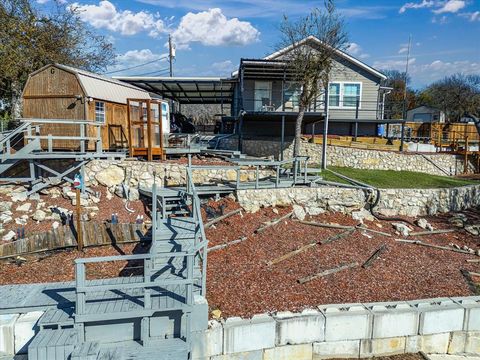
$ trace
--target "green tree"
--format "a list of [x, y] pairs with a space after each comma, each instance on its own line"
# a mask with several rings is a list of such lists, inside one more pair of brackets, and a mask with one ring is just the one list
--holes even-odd
[[423, 105], [428, 105], [444, 111], [449, 122], [458, 122], [461, 118], [467, 114], [480, 117], [480, 75], [471, 75], [455, 74], [446, 77], [432, 84], [420, 93], [419, 98], [426, 103]]
[[[289, 46], [291, 50], [284, 55], [284, 60], [288, 61], [295, 78], [295, 82], [300, 86], [299, 109], [296, 121], [294, 147], [293, 156], [299, 155], [300, 151], [301, 132], [304, 115], [307, 108], [318, 95], [320, 90], [328, 88], [330, 73], [334, 64], [334, 59], [337, 51], [346, 49], [348, 40], [343, 19], [337, 11], [333, 0], [326, 0], [322, 9], [315, 9], [307, 16], [291, 22], [288, 17], [284, 15], [284, 20], [280, 27], [281, 36], [277, 51]], [[317, 47], [305, 46], [298, 46], [301, 42], [311, 36], [317, 38], [323, 44]]]
[[[408, 85], [411, 81], [410, 77], [403, 72], [396, 70], [386, 70], [382, 72], [387, 76], [387, 80], [385, 80], [383, 85], [389, 87], [393, 88], [390, 93], [386, 95], [385, 102], [385, 117], [389, 119], [403, 119], [404, 115], [404, 111], [408, 110], [416, 106], [416, 97], [415, 93]], [[405, 109], [404, 108], [405, 86], [407, 86], [406, 100]]]
[[93, 71], [103, 70], [112, 63], [115, 57], [112, 45], [105, 38], [94, 33], [80, 20], [78, 10], [74, 8], [68, 8], [56, 1], [50, 13], [42, 13], [35, 6], [33, 0], [3, 0], [0, 4], [0, 73], [0, 101], [3, 105], [3, 112], [15, 118], [21, 117], [21, 92], [28, 76], [32, 72], [49, 63], [60, 63]]

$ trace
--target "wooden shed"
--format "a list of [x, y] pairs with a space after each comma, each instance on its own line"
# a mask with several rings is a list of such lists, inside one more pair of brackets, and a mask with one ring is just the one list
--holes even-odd
[[[23, 118], [86, 120], [102, 124], [101, 128], [102, 148], [111, 151], [129, 148], [128, 107], [128, 99], [144, 100], [149, 103], [151, 98], [148, 92], [126, 83], [100, 75], [60, 64], [52, 64], [43, 67], [30, 75], [26, 83], [23, 93]], [[45, 124], [40, 127], [41, 135], [68, 136], [80, 136], [78, 126]], [[54, 147], [58, 149], [77, 150], [78, 145], [62, 140], [55, 140]], [[87, 136], [95, 137], [96, 126], [89, 126], [87, 130]], [[94, 142], [88, 144], [88, 149], [93, 150]]]

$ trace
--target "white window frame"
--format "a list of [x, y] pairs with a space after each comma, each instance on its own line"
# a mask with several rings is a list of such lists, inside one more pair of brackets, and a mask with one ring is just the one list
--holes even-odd
[[[95, 121], [99, 123], [104, 124], [106, 123], [106, 109], [105, 102], [101, 101], [96, 101], [95, 100], [94, 105]], [[98, 110], [97, 109], [97, 104], [102, 104], [103, 109], [102, 111]], [[97, 116], [99, 116], [100, 114], [103, 118], [103, 120], [97, 120]]]
[[360, 85], [359, 90], [360, 93], [359, 98], [359, 109], [363, 108], [362, 107], [362, 99], [363, 87], [363, 83], [358, 81], [333, 81], [329, 82], [329, 89], [331, 84], [339, 84], [340, 86], [340, 93], [339, 106], [329, 106], [330, 109], [356, 109], [356, 106], [344, 106], [344, 88], [345, 84]]

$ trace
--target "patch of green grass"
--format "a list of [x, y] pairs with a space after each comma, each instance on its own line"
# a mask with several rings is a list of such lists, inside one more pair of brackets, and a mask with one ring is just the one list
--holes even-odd
[[[480, 184], [479, 181], [461, 179], [452, 177], [430, 175], [422, 173], [407, 171], [379, 170], [369, 170], [340, 167], [329, 167], [329, 169], [353, 179], [380, 188], [442, 188], [457, 187], [476, 184]], [[320, 174], [325, 180], [343, 183], [349, 183], [328, 171], [324, 171]]]

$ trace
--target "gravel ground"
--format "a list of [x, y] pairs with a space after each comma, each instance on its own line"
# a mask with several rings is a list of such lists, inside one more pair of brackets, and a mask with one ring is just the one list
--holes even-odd
[[[442, 250], [396, 242], [397, 236], [389, 221], [366, 222], [368, 228], [390, 233], [392, 237], [358, 231], [346, 237], [325, 245], [318, 245], [276, 265], [268, 266], [267, 262], [309, 243], [321, 240], [344, 230], [322, 228], [305, 225], [291, 219], [282, 222], [259, 234], [253, 232], [265, 222], [272, 220], [290, 212], [292, 208], [265, 208], [254, 214], [242, 213], [223, 220], [207, 230], [210, 247], [248, 236], [247, 240], [220, 250], [210, 252], [208, 260], [207, 291], [210, 309], [221, 309], [223, 316], [250, 316], [257, 313], [288, 310], [297, 311], [320, 304], [401, 300], [448, 296], [464, 296], [474, 294], [460, 270], [480, 272], [480, 263], [468, 263], [464, 260], [479, 257]], [[109, 247], [91, 248], [82, 253], [73, 250], [44, 255], [27, 257], [27, 262], [20, 265], [14, 262], [0, 262], [0, 284], [64, 281], [73, 279], [73, 260], [78, 257], [102, 256], [149, 251], [139, 245], [129, 245], [116, 248]], [[423, 236], [422, 241], [433, 244], [447, 246], [452, 243], [462, 246], [466, 245], [476, 250], [480, 247], [479, 237], [474, 237], [461, 229], [453, 233]], [[384, 243], [388, 249], [366, 270], [360, 266], [300, 284], [297, 279], [348, 263], [357, 262], [361, 265]], [[333, 213], [313, 217], [308, 220], [349, 225], [358, 224], [349, 216]], [[114, 276], [125, 267], [124, 263], [114, 263], [104, 267], [91, 268], [88, 273], [92, 276]], [[239, 207], [231, 199], [223, 199], [218, 202], [209, 202], [208, 212], [225, 213]], [[436, 229], [452, 228], [448, 221], [449, 215], [427, 218]], [[463, 212], [473, 219], [480, 219], [478, 210]], [[137, 214], [121, 216], [120, 208], [118, 212], [123, 221], [132, 221]], [[111, 210], [109, 206], [103, 216], [109, 217]], [[144, 211], [140, 202], [137, 211]]]

